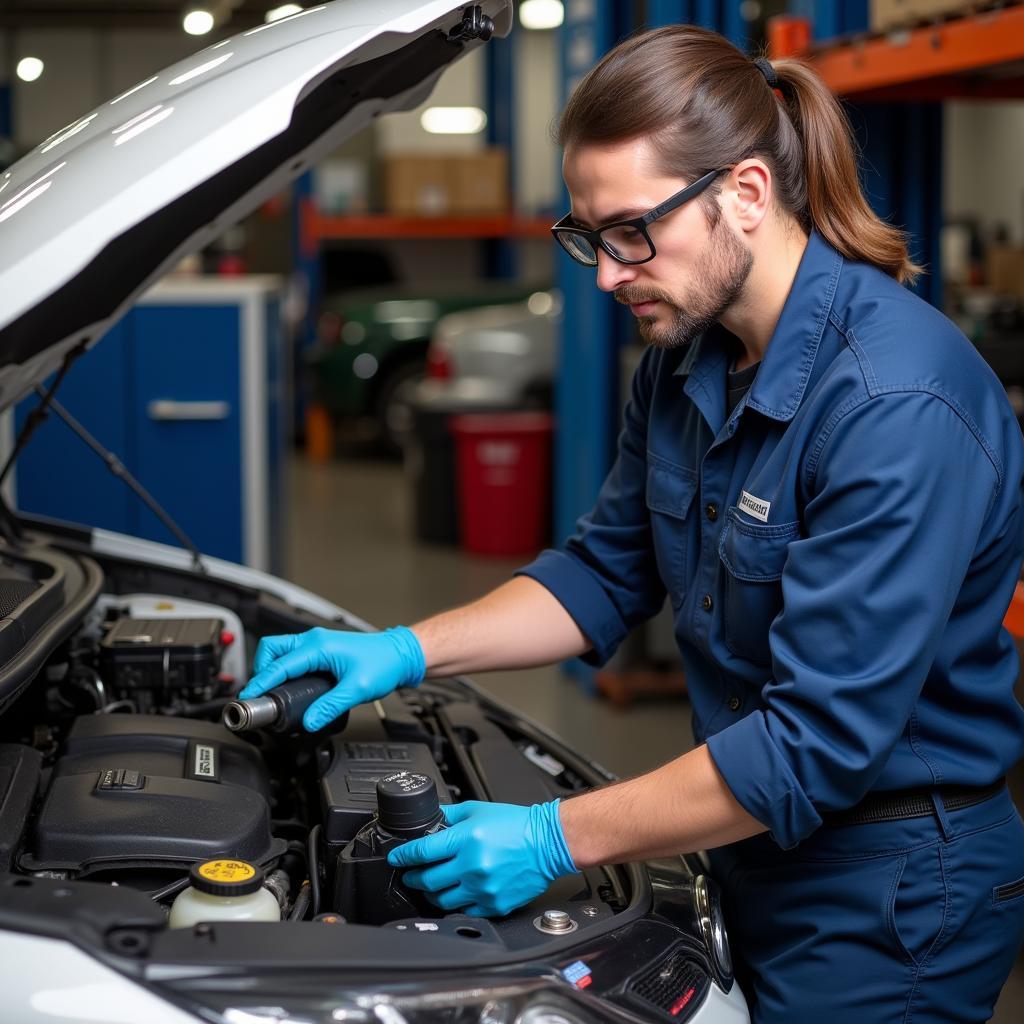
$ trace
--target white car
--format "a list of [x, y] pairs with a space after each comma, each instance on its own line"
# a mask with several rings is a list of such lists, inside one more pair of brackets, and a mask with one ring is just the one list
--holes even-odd
[[[532, 803], [607, 782], [608, 773], [464, 679], [433, 682], [352, 711], [342, 730], [310, 736], [288, 728], [287, 716], [259, 728], [266, 706], [234, 703], [260, 636], [323, 626], [361, 631], [371, 628], [343, 609], [264, 573], [126, 536], [17, 515], [0, 500], [0, 1016], [5, 1024], [340, 1021], [362, 1024], [580, 1024], [649, 1021], [739, 1024], [750, 1019], [732, 968], [715, 885], [696, 856], [586, 869], [505, 918], [487, 921], [444, 913], [420, 902], [358, 844], [367, 830], [388, 825], [383, 796], [397, 776], [444, 801], [475, 799]], [[343, 0], [243, 33], [162, 72], [51, 137], [0, 179], [0, 410], [10, 407], [57, 370], [56, 386], [147, 286], [381, 113], [417, 106], [447, 64], [511, 26], [511, 4], [493, 0], [463, 9], [446, 0]], [[197, 886], [210, 900], [187, 924], [168, 910]], [[260, 901], [259, 921], [242, 919]]]
[[558, 362], [558, 338], [563, 301], [559, 290], [536, 291], [526, 301], [491, 305], [448, 314], [441, 318], [435, 327], [427, 353], [428, 378], [442, 383], [433, 385], [440, 395], [446, 386], [472, 395], [474, 387], [497, 406], [551, 407]]

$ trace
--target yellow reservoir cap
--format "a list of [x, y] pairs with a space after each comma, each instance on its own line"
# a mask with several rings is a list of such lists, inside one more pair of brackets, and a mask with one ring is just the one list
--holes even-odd
[[190, 879], [193, 887], [199, 891], [212, 895], [232, 896], [254, 892], [263, 886], [264, 874], [262, 869], [246, 861], [233, 858], [219, 858], [193, 865], [190, 872]]
[[233, 883], [247, 881], [255, 876], [256, 868], [247, 862], [236, 860], [212, 860], [199, 865], [198, 872], [204, 878], [212, 881]]

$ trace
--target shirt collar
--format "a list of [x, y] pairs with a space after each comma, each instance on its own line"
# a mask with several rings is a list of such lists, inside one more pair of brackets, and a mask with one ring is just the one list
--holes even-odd
[[[813, 229], [795, 278], [759, 370], [747, 398], [746, 405], [775, 420], [786, 421], [792, 418], [801, 403], [815, 359], [822, 334], [830, 313], [843, 261], [842, 256]], [[714, 329], [693, 342], [688, 348], [675, 371], [675, 375], [686, 376], [711, 368], [704, 365], [721, 359], [720, 346], [712, 336]]]

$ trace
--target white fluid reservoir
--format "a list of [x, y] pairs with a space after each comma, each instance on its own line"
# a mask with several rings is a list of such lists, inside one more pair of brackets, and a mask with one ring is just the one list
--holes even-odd
[[191, 885], [179, 894], [172, 905], [168, 923], [171, 928], [190, 927], [199, 922], [228, 921], [280, 921], [280, 907], [275, 896], [263, 887], [264, 873], [261, 869], [247, 862], [235, 859], [223, 858], [194, 865], [190, 873]]

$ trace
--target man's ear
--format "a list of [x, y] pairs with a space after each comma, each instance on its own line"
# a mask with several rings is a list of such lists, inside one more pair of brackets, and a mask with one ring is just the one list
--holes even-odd
[[738, 228], [744, 231], [752, 231], [760, 225], [770, 210], [773, 186], [771, 171], [764, 162], [756, 158], [750, 158], [741, 162], [734, 167], [725, 190], [730, 207], [731, 217]]

